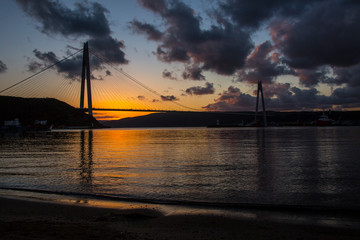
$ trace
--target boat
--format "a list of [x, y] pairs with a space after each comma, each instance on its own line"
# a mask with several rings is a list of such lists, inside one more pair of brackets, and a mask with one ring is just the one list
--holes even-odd
[[50, 124], [49, 125], [47, 120], [35, 120], [33, 125], [28, 126], [27, 129], [29, 131], [51, 131], [53, 126], [53, 125]]
[[332, 125], [333, 121], [333, 120], [328, 117], [324, 112], [318, 119], [316, 123], [317, 126], [328, 126]]
[[16, 134], [21, 134], [24, 132], [25, 128], [23, 126], [22, 127], [18, 118], [13, 119], [15, 120], [10, 120], [4, 121], [4, 125], [0, 127], [0, 131], [1, 135], [9, 134], [13, 135], [12, 134], [18, 135]]

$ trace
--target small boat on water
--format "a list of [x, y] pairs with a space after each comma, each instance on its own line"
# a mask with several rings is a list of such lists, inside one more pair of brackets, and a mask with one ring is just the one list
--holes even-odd
[[53, 126], [54, 125], [49, 125], [47, 120], [35, 120], [34, 124], [27, 127], [27, 130], [30, 131], [51, 131]]
[[328, 126], [332, 125], [333, 121], [333, 120], [328, 117], [324, 112], [318, 119], [316, 123], [317, 126]]

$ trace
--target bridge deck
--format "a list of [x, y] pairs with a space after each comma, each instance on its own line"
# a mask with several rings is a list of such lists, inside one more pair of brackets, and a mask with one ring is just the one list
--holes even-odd
[[[169, 110], [165, 110], [145, 109], [121, 109], [101, 108], [92, 108], [92, 111], [125, 111], [144, 112], [148, 112], [167, 113], [171, 113], [175, 112], [184, 113], [212, 113], [231, 114], [251, 115], [252, 115], [256, 114], [254, 112], [250, 112], [230, 111], [187, 111]], [[88, 108], [77, 108], [87, 112], [88, 112]]]

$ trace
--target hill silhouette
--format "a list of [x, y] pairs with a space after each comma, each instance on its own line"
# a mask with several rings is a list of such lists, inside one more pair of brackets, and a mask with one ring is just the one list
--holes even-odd
[[0, 125], [3, 125], [3, 122], [7, 120], [12, 120], [18, 118], [20, 122], [23, 126], [33, 125], [36, 120], [46, 120], [55, 127], [88, 127], [93, 126], [97, 128], [100, 127], [104, 127], [95, 118], [90, 116], [82, 111], [71, 106], [66, 103], [53, 98], [24, 98], [16, 97], [0, 96]]
[[[105, 126], [122, 128], [129, 127], [202, 127], [214, 125], [218, 123], [222, 126], [237, 126], [250, 123], [254, 120], [254, 112], [224, 113], [191, 112], [190, 112], [172, 112], [168, 113], [155, 113], [143, 116], [109, 121], [101, 121]], [[269, 126], [305, 126], [314, 125], [314, 122], [324, 113], [321, 111], [309, 111], [307, 112], [268, 112], [267, 122]], [[360, 125], [360, 111], [332, 111], [330, 114], [326, 113], [329, 117], [335, 121], [337, 125]], [[259, 113], [258, 118], [261, 122], [263, 120], [262, 113]]]

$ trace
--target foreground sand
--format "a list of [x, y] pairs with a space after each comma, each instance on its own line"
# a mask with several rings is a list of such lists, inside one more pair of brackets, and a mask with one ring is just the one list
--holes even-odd
[[164, 216], [160, 212], [149, 209], [138, 209], [126, 210], [99, 208], [50, 203], [48, 202], [28, 201], [6, 198], [0, 198], [0, 239], [148, 239], [236, 239], [360, 239], [360, 229], [335, 228], [264, 221], [234, 218], [210, 215], [172, 215]]

